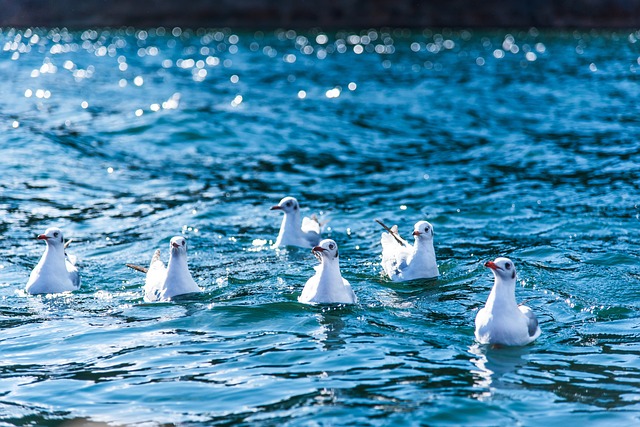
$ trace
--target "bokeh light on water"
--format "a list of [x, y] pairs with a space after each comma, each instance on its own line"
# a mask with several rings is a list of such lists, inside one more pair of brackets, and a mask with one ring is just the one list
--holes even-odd
[[[503, 31], [370, 29], [356, 32], [191, 30], [186, 28], [66, 30], [5, 30], [1, 31], [0, 164], [0, 310], [3, 398], [0, 402], [0, 420], [14, 424], [44, 424], [81, 418], [118, 423], [198, 423], [452, 424], [575, 423], [598, 420], [631, 425], [638, 419], [638, 254], [640, 163], [637, 72], [640, 65], [640, 33], [628, 31]], [[268, 209], [286, 195], [298, 196], [304, 214], [318, 213], [328, 221], [327, 234], [339, 243], [343, 274], [352, 283], [361, 303], [353, 308], [306, 307], [295, 302], [316, 261], [307, 250], [271, 251], [281, 218]], [[539, 341], [527, 348], [492, 351], [473, 344], [473, 317], [490, 292], [491, 276], [482, 263], [501, 254], [511, 257], [519, 268], [518, 297], [538, 313], [544, 332]], [[406, 237], [419, 218], [432, 222], [442, 277], [435, 283], [397, 285], [384, 281], [378, 264], [380, 231], [373, 218], [397, 224]], [[123, 267], [126, 262], [146, 264], [157, 246], [165, 252], [171, 235], [188, 236], [190, 268], [205, 294], [170, 304], [143, 304], [141, 289], [144, 277]], [[46, 297], [24, 295], [24, 285], [43, 248], [34, 237], [52, 224], [63, 227], [81, 261], [83, 288], [76, 294]]]

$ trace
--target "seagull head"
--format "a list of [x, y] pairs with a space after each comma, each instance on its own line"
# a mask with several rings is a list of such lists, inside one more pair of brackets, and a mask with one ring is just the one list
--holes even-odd
[[415, 224], [414, 229], [413, 235], [416, 240], [422, 240], [427, 241], [433, 239], [433, 227], [429, 222], [425, 221], [420, 221]]
[[286, 214], [290, 214], [295, 213], [299, 211], [299, 205], [297, 200], [293, 197], [285, 197], [276, 205], [270, 208], [270, 210], [282, 210]]
[[515, 267], [513, 263], [510, 259], [503, 257], [499, 257], [493, 261], [489, 261], [484, 264], [486, 268], [487, 267], [491, 269], [494, 275], [497, 279], [501, 279], [507, 282], [511, 281], [515, 281], [516, 277], [516, 271]]
[[171, 239], [170, 244], [170, 250], [172, 255], [175, 255], [182, 254], [186, 255], [187, 247], [186, 240], [184, 237], [180, 236], [176, 236]]
[[39, 235], [37, 238], [39, 240], [45, 240], [48, 245], [56, 247], [61, 246], [59, 247], [64, 247], [64, 238], [62, 232], [59, 228], [55, 227], [47, 228], [44, 233]]
[[335, 241], [331, 239], [326, 239], [321, 241], [318, 245], [313, 248], [312, 251], [317, 258], [321, 261], [324, 259], [333, 260], [338, 258], [339, 254], [338, 247]]

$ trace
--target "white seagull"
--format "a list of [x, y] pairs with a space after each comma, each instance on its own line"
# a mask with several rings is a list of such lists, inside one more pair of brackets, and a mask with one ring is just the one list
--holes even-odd
[[160, 249], [156, 250], [152, 258], [146, 277], [144, 289], [144, 299], [149, 302], [160, 301], [166, 301], [178, 295], [198, 292], [202, 292], [193, 279], [189, 271], [187, 261], [187, 246], [185, 238], [181, 236], [174, 236], [170, 242], [170, 256], [166, 269], [160, 258]]
[[339, 255], [337, 243], [330, 239], [325, 239], [312, 249], [312, 252], [320, 259], [321, 265], [314, 267], [317, 273], [307, 281], [301, 294], [297, 301], [304, 303], [314, 303], [323, 304], [332, 303], [355, 304], [357, 299], [348, 281], [341, 276], [339, 265]]
[[394, 281], [405, 281], [438, 277], [439, 273], [433, 243], [433, 227], [428, 221], [420, 221], [415, 224], [413, 234], [415, 242], [413, 246], [399, 236], [396, 224], [391, 229], [378, 221], [389, 233], [382, 233], [381, 239], [382, 251], [382, 266], [386, 274]]
[[80, 286], [80, 279], [78, 270], [73, 259], [70, 259], [65, 252], [64, 238], [62, 232], [59, 228], [52, 227], [47, 229], [44, 234], [39, 235], [37, 238], [46, 242], [46, 246], [45, 251], [38, 263], [32, 271], [26, 286], [26, 292], [30, 294], [59, 293], [77, 290]]
[[541, 332], [536, 316], [529, 307], [522, 305], [518, 306], [515, 298], [516, 270], [512, 261], [508, 258], [500, 257], [492, 261], [486, 262], [485, 266], [491, 269], [495, 278], [494, 284], [485, 306], [477, 314], [475, 321], [475, 338], [482, 344], [499, 344], [509, 346], [520, 346], [528, 344], [540, 336]]
[[319, 221], [306, 217], [303, 218], [301, 224], [300, 217], [300, 209], [298, 201], [293, 197], [285, 197], [280, 201], [278, 205], [271, 207], [271, 210], [280, 210], [284, 212], [284, 216], [274, 248], [286, 246], [296, 246], [306, 248], [311, 248], [317, 245], [321, 239], [320, 233], [321, 233]]

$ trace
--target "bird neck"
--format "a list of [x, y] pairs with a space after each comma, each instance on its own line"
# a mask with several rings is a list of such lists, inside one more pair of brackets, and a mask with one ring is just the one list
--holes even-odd
[[429, 240], [425, 239], [417, 238], [414, 243], [414, 247], [413, 245], [414, 250], [414, 254], [419, 252], [427, 254], [431, 253], [435, 253], [433, 244], [433, 240]]
[[61, 265], [63, 268], [65, 265], [65, 253], [63, 247], [47, 244], [44, 253], [42, 257], [43, 261], [48, 263]]
[[292, 213], [284, 213], [284, 215], [281, 226], [281, 232], [284, 232], [284, 230], [300, 230], [299, 211], [295, 211]]
[[495, 276], [494, 284], [488, 299], [487, 302], [488, 306], [492, 307], [492, 311], [509, 310], [517, 309], [517, 303], [515, 297], [515, 280], [510, 280], [506, 281]]
[[301, 239], [301, 234], [302, 234], [300, 221], [299, 217], [299, 213], [300, 212], [296, 211], [290, 214], [285, 212], [276, 242], [276, 245], [282, 245], [297, 244], [299, 239]]
[[[326, 257], [322, 257], [322, 265], [320, 277], [320, 284], [322, 284], [324, 279], [334, 279], [337, 277], [341, 277], [339, 265], [339, 258], [330, 259]], [[327, 280], [328, 282], [332, 280]]]
[[167, 274], [171, 274], [172, 272], [179, 271], [187, 270], [188, 272], [188, 267], [187, 260], [186, 256], [180, 253], [175, 253], [171, 252], [167, 267]]

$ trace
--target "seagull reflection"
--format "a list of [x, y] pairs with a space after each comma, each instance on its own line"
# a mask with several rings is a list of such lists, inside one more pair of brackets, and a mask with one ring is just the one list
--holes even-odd
[[519, 384], [515, 378], [517, 371], [528, 363], [526, 357], [530, 352], [530, 348], [524, 347], [490, 346], [475, 344], [469, 347], [469, 352], [475, 356], [471, 361], [478, 369], [473, 371], [474, 381], [474, 387], [479, 390], [471, 396], [481, 400], [492, 396], [495, 389], [498, 386], [509, 388]]
[[346, 343], [344, 339], [341, 337], [345, 324], [342, 318], [344, 314], [343, 310], [323, 310], [323, 312], [316, 315], [320, 325], [320, 327], [317, 334], [314, 334], [317, 339], [323, 343], [323, 350], [327, 351], [340, 349], [344, 347]]

